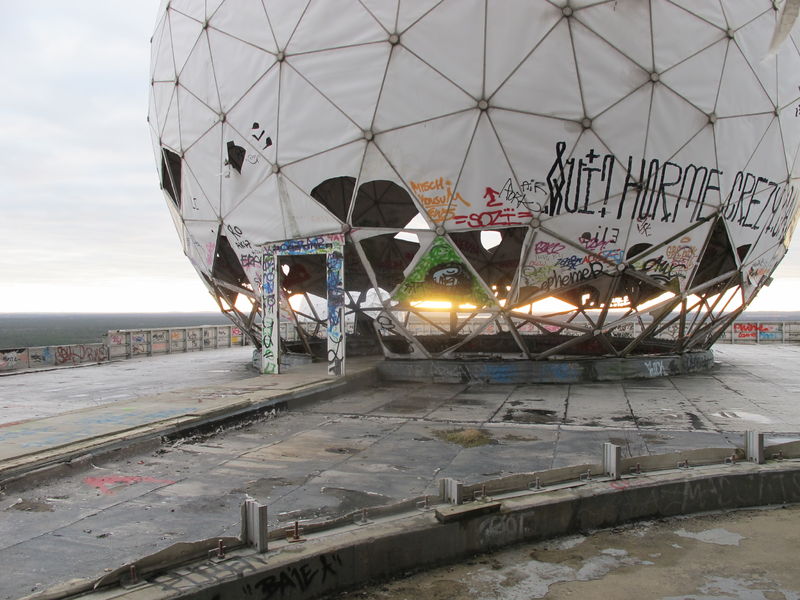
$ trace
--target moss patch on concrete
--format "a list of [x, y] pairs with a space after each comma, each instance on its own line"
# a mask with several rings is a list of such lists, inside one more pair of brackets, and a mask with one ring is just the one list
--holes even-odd
[[433, 432], [436, 437], [444, 441], [461, 445], [466, 448], [482, 446], [496, 442], [485, 430], [473, 428], [464, 429], [442, 430], [437, 430]]

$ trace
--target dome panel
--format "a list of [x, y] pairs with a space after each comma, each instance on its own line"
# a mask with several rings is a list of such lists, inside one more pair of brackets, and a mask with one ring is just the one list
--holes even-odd
[[[440, 3], [423, 17], [402, 33], [401, 41], [405, 47], [447, 79], [467, 92], [477, 100], [484, 96], [483, 74], [485, 67], [475, 67], [483, 63], [483, 47], [473, 41], [484, 37], [486, 4], [485, 0], [462, 0], [457, 3]], [[450, 50], [445, 53], [438, 51], [444, 46]]]
[[[280, 76], [280, 106], [277, 141], [277, 155], [279, 164], [287, 164], [342, 145], [363, 137], [363, 131], [342, 112], [308, 83], [292, 67], [283, 67]], [[291, 143], [282, 143], [283, 140], [291, 140]]]
[[[497, 107], [569, 119], [582, 119], [585, 113], [580, 92], [580, 85], [573, 53], [571, 49], [570, 32], [567, 20], [563, 19], [534, 47], [532, 52], [516, 70], [504, 81], [491, 98], [491, 104]], [[550, 77], [554, 69], [560, 73], [557, 78]]]
[[[386, 73], [374, 122], [374, 129], [379, 132], [428, 120], [477, 106], [476, 101], [430, 67], [401, 46], [395, 46]], [[425, 94], [419, 94], [418, 89], [425, 89]]]
[[339, 0], [335, 2], [311, 2], [306, 9], [286, 48], [288, 54], [316, 51], [373, 42], [385, 42], [388, 38], [387, 33], [362, 5], [356, 0]]
[[[518, 18], [519, 11], [524, 9], [529, 0], [504, 0], [503, 4], [487, 3], [486, 41], [485, 96], [492, 97], [505, 80], [509, 78], [530, 53], [538, 46], [543, 39], [562, 17], [562, 12], [557, 7], [543, 4], [537, 19], [525, 20]], [[509, 5], [515, 6], [516, 10], [508, 10]], [[561, 83], [557, 80], [549, 83]]]
[[267, 16], [266, 10], [261, 0], [239, 0], [235, 2], [229, 1], [223, 2], [208, 20], [210, 27], [246, 44], [271, 53], [276, 53], [278, 49]]
[[370, 44], [294, 56], [288, 59], [289, 64], [305, 79], [360, 127], [365, 130], [371, 129], [377, 103], [390, 53], [390, 46], [386, 44]]

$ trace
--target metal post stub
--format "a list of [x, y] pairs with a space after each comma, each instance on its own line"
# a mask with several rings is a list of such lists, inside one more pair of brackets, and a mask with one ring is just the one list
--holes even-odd
[[616, 445], [608, 442], [603, 443], [603, 471], [610, 477], [615, 480], [619, 480], [621, 477], [621, 471], [620, 467], [621, 463], [621, 446]]
[[762, 464], [765, 462], [764, 453], [764, 435], [765, 434], [753, 431], [747, 431], [745, 435], [745, 452], [747, 460], [758, 464]]
[[463, 483], [460, 482], [452, 478], [443, 478], [439, 480], [440, 488], [440, 496], [443, 501], [458, 505], [463, 504], [464, 498]]
[[242, 522], [241, 535], [241, 540], [247, 544], [255, 547], [258, 553], [262, 553], [267, 551], [268, 547], [267, 505], [261, 504], [252, 499], [246, 499], [241, 507]]

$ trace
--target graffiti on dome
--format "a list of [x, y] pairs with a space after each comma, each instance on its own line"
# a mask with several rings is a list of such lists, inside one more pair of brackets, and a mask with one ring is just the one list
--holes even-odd
[[472, 205], [465, 200], [460, 193], [453, 193], [452, 182], [444, 177], [440, 177], [423, 181], [409, 181], [412, 190], [419, 201], [425, 209], [432, 221], [437, 224], [443, 223], [454, 216], [456, 208], [454, 200], [468, 207]]
[[427, 252], [419, 261], [394, 295], [394, 299], [400, 302], [413, 301], [445, 301], [456, 300], [462, 302], [469, 302], [479, 307], [494, 302], [473, 275], [456, 250], [442, 237], [437, 237]]

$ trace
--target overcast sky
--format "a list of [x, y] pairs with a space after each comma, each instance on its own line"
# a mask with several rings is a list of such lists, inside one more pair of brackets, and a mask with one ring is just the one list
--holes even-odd
[[[87, 0], [31, 0], [27, 2], [3, 2], [3, 18], [0, 22], [0, 211], [0, 312], [131, 312], [216, 310], [216, 306], [183, 253], [160, 190], [146, 122], [150, 40], [159, 1]], [[796, 310], [800, 296], [800, 241], [796, 240], [789, 254], [776, 273], [776, 280], [750, 307], [755, 310]]]

